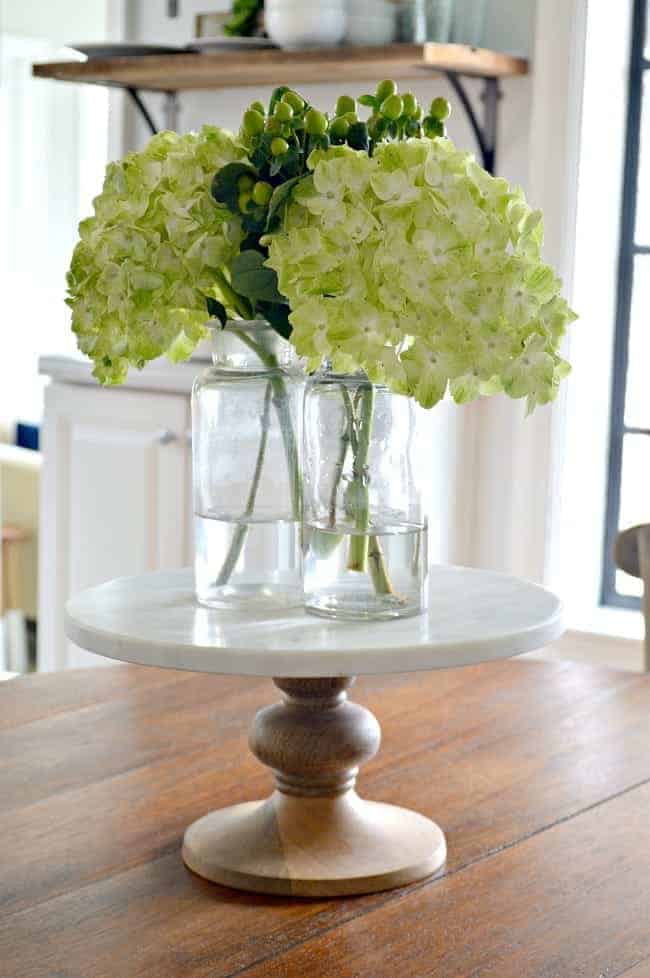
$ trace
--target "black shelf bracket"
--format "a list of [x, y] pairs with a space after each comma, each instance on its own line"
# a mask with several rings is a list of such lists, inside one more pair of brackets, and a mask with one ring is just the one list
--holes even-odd
[[[179, 103], [178, 92], [173, 90], [164, 92], [165, 99], [163, 108], [164, 120], [164, 128], [175, 131], [178, 127]], [[143, 100], [140, 91], [134, 87], [126, 87], [126, 91], [134, 103], [148, 128], [153, 135], [157, 134], [159, 129]]]
[[127, 87], [126, 91], [136, 107], [153, 136], [159, 131], [153, 119], [138, 90], [132, 87]]
[[483, 89], [480, 97], [483, 103], [483, 121], [481, 125], [460, 77], [456, 72], [446, 71], [445, 75], [464, 108], [477, 142], [483, 167], [494, 176], [495, 171], [498, 129], [498, 107], [502, 94], [498, 77], [483, 77]]

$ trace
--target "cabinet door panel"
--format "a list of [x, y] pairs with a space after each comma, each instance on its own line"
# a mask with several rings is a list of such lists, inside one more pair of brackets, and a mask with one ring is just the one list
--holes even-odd
[[70, 644], [63, 637], [63, 605], [72, 593], [115, 577], [183, 565], [188, 549], [185, 514], [188, 501], [186, 488], [188, 404], [185, 396], [109, 390], [54, 384], [47, 390], [44, 432], [44, 467], [42, 513], [41, 597], [39, 663], [41, 669], [96, 664], [101, 661]]
[[[156, 436], [149, 433], [81, 423], [70, 426], [69, 579], [71, 593], [108, 579], [130, 573], [140, 573], [162, 567], [159, 551], [160, 538], [158, 497], [159, 475], [158, 457], [161, 451]], [[173, 449], [169, 444], [162, 449], [168, 455]], [[167, 549], [175, 549], [176, 540], [172, 540]]]

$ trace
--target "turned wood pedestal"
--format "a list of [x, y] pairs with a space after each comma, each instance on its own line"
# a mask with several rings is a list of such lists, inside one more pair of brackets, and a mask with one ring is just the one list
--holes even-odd
[[354, 788], [359, 765], [376, 754], [380, 741], [380, 726], [370, 711], [348, 700], [347, 691], [353, 679], [275, 679], [284, 696], [283, 701], [258, 712], [248, 740], [253, 754], [273, 771], [277, 788], [267, 800], [247, 803], [213, 812], [191, 825], [184, 836], [183, 859], [190, 869], [204, 877], [232, 887], [260, 892], [306, 896], [332, 896], [370, 892], [398, 886], [427, 876], [441, 868], [446, 856], [445, 837], [437, 825], [423, 816], [403, 808], [360, 799]]
[[446, 843], [441, 829], [430, 819], [408, 809], [361, 799], [354, 789], [359, 766], [374, 756], [380, 745], [380, 727], [371, 712], [347, 698], [353, 674], [434, 669], [505, 657], [539, 647], [561, 635], [560, 604], [553, 594], [537, 586], [502, 575], [456, 568], [433, 568], [429, 615], [373, 624], [328, 622], [297, 611], [249, 614], [202, 609], [194, 603], [191, 572], [164, 573], [116, 581], [82, 593], [67, 604], [67, 636], [89, 650], [126, 661], [202, 671], [291, 678], [274, 678], [283, 700], [258, 712], [249, 736], [250, 750], [274, 773], [275, 789], [269, 798], [213, 811], [192, 824], [185, 833], [182, 856], [189, 869], [210, 880], [249, 891], [300, 896], [333, 896], [367, 893], [403, 885], [435, 873], [445, 863]]

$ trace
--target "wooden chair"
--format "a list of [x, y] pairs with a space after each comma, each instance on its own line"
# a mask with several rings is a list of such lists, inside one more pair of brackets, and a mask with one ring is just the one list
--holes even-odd
[[644, 615], [645, 627], [644, 662], [643, 666], [645, 671], [650, 671], [650, 523], [632, 527], [620, 533], [617, 538], [614, 549], [614, 558], [618, 567], [629, 575], [642, 579], [644, 588], [642, 600], [642, 610]]
[[0, 634], [0, 639], [5, 655], [0, 654], [0, 669], [23, 673], [28, 667], [28, 622], [37, 622], [37, 587], [39, 508], [39, 484], [42, 461], [40, 453], [12, 445], [0, 443]]
[[[28, 643], [25, 613], [21, 603], [24, 590], [22, 582], [25, 546], [31, 539], [32, 534], [24, 528], [11, 526], [1, 526], [0, 531], [0, 619], [2, 625], [0, 632], [0, 641], [5, 648], [0, 648], [0, 671], [6, 666], [18, 673], [25, 673], [28, 668]], [[10, 678], [11, 674], [0, 672], [0, 678]]]

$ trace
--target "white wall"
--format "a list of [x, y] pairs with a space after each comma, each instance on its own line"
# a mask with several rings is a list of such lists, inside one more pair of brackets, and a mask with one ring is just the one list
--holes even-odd
[[106, 4], [105, 0], [19, 0], [0, 0], [0, 31], [17, 36], [45, 38], [53, 44], [64, 46], [73, 42], [90, 42], [104, 39], [106, 32]]
[[488, 0], [486, 20], [483, 45], [488, 48], [526, 56], [532, 51], [536, 5], [536, 0]]

